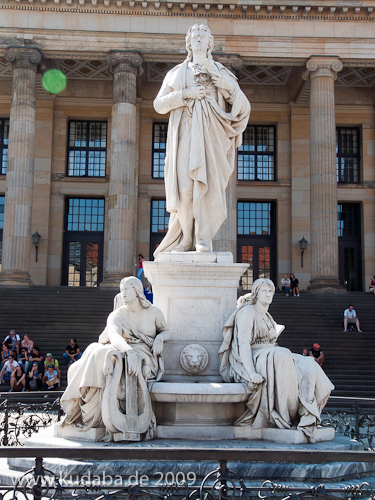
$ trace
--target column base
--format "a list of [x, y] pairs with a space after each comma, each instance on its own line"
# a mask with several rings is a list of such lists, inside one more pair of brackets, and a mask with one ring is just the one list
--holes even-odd
[[316, 293], [325, 292], [345, 292], [346, 290], [339, 282], [336, 278], [317, 278], [310, 281], [310, 284], [307, 288], [308, 291]]
[[32, 281], [29, 274], [25, 272], [0, 272], [0, 286], [21, 286], [28, 287], [33, 285]]

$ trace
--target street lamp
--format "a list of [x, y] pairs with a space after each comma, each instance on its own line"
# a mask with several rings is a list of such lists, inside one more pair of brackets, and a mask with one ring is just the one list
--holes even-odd
[[301, 253], [301, 268], [303, 268], [303, 254], [304, 252], [307, 248], [308, 241], [304, 237], [299, 241], [299, 245]]
[[39, 261], [38, 260], [38, 247], [41, 239], [41, 235], [36, 231], [32, 236], [32, 242], [36, 249], [36, 258], [35, 262]]

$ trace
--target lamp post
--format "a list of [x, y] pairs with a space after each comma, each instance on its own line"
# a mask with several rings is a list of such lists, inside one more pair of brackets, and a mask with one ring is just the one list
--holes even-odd
[[41, 239], [41, 235], [36, 231], [32, 236], [32, 242], [36, 249], [36, 258], [35, 262], [39, 261], [38, 260], [38, 247]]
[[301, 253], [301, 268], [303, 268], [303, 255], [305, 250], [306, 250], [308, 242], [304, 237], [299, 241], [299, 245]]

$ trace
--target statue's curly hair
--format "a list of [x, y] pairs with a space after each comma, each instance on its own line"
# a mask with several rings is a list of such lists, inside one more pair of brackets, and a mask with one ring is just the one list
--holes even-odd
[[142, 307], [146, 309], [150, 307], [151, 306], [151, 302], [147, 300], [147, 299], [144, 294], [143, 285], [141, 281], [137, 278], [132, 276], [124, 278], [123, 278], [120, 283], [120, 292], [122, 292], [122, 290], [125, 284], [130, 284], [136, 293], [137, 296]]
[[198, 30], [198, 29], [206, 32], [208, 36], [209, 42], [208, 41], [207, 58], [211, 57], [211, 54], [214, 48], [214, 39], [212, 34], [211, 31], [207, 25], [203, 25], [194, 24], [194, 25], [190, 27], [187, 33], [185, 38], [186, 44], [186, 49], [188, 54], [186, 59], [188, 62], [192, 61], [191, 35], [193, 30]]

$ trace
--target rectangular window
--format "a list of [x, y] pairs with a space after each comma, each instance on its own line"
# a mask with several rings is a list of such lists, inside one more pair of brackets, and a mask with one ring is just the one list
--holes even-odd
[[67, 210], [66, 231], [104, 231], [104, 207], [105, 203], [103, 199], [68, 198], [67, 203]]
[[356, 203], [344, 203], [342, 204], [338, 204], [337, 208], [338, 212], [338, 236], [346, 238], [359, 238], [361, 234], [361, 220], [360, 205]]
[[107, 122], [79, 121], [70, 121], [68, 135], [68, 159], [67, 176], [90, 177], [105, 177], [106, 171], [107, 126]]
[[6, 174], [7, 170], [8, 149], [9, 137], [9, 119], [0, 119], [0, 151], [1, 169], [0, 174]]
[[336, 129], [336, 155], [337, 177], [337, 183], [359, 183], [360, 154], [359, 141], [359, 128], [340, 128], [342, 127]]
[[238, 148], [237, 157], [237, 172], [238, 180], [245, 180], [272, 181], [276, 179], [275, 172], [276, 131], [274, 126], [259, 126], [249, 125], [244, 132], [242, 145]]
[[151, 234], [163, 234], [167, 232], [168, 228], [170, 214], [166, 210], [166, 200], [152, 200], [151, 211]]
[[238, 202], [237, 221], [237, 234], [240, 236], [254, 235], [259, 236], [274, 236], [275, 232], [274, 227], [275, 227], [274, 204], [270, 202]]
[[153, 130], [153, 146], [152, 169], [152, 177], [157, 178], [164, 179], [164, 169], [166, 150], [167, 137], [168, 127], [168, 123], [154, 123]]

